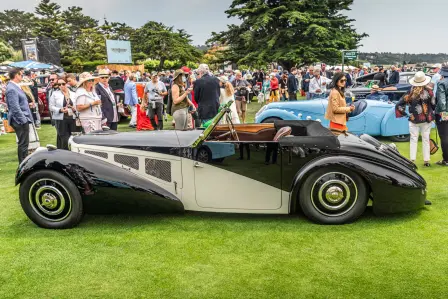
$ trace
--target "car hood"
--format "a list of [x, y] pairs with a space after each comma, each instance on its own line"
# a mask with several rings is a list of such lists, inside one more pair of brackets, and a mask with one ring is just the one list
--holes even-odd
[[327, 105], [328, 102], [327, 99], [317, 99], [313, 100], [303, 101], [279, 102], [269, 104], [268, 105], [266, 109], [270, 109], [293, 110], [299, 110], [303, 111], [314, 112], [323, 111]]
[[195, 142], [202, 132], [201, 130], [187, 131], [181, 131], [168, 130], [164, 131], [154, 131], [128, 132], [118, 133], [113, 131], [81, 135], [73, 138], [73, 142], [80, 144], [110, 147], [189, 147]]
[[[346, 135], [348, 136], [343, 135], [337, 136], [340, 143], [340, 150], [346, 154], [352, 155], [366, 159], [388, 168], [399, 169], [402, 173], [406, 173], [410, 177], [420, 182], [421, 184], [426, 185], [425, 180], [417, 173], [415, 164], [404, 157], [397, 151], [391, 147], [376, 140], [376, 145], [363, 140], [359, 137], [351, 134]], [[375, 139], [369, 136], [373, 141]]]

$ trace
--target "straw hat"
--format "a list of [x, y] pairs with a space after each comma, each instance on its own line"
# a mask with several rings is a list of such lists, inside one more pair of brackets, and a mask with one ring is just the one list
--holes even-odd
[[110, 77], [110, 72], [107, 70], [105, 69], [103, 69], [98, 72], [98, 76], [99, 78], [104, 77]]
[[77, 87], [79, 87], [85, 82], [91, 80], [98, 80], [98, 77], [95, 77], [88, 72], [85, 72], [80, 75], [79, 74], [79, 79]]
[[183, 75], [188, 74], [181, 69], [177, 69], [179, 70], [176, 70], [174, 74], [173, 79], [174, 81], [179, 75]]
[[380, 89], [381, 88], [377, 85], [373, 85], [371, 88], [372, 91], [379, 91]]
[[421, 71], [420, 71], [416, 73], [412, 79], [410, 79], [409, 83], [413, 86], [417, 87], [420, 86], [424, 86], [428, 84], [431, 80], [431, 77], [425, 75], [425, 73]]

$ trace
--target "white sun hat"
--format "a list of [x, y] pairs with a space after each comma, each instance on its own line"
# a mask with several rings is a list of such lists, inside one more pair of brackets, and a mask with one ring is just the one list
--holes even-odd
[[427, 85], [431, 80], [431, 77], [425, 75], [425, 73], [419, 70], [409, 82], [411, 85], [416, 87], [423, 86]]

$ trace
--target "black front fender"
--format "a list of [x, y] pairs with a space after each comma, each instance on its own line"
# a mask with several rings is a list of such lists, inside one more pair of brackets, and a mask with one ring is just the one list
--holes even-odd
[[296, 174], [291, 187], [291, 196], [290, 201], [291, 211], [296, 211], [296, 201], [302, 184], [310, 174], [320, 168], [337, 167], [343, 167], [356, 173], [364, 179], [372, 192], [374, 200], [373, 205], [376, 214], [403, 212], [417, 209], [424, 206], [426, 184], [422, 183], [421, 177], [415, 172], [411, 170], [405, 172], [394, 168], [389, 164], [372, 161], [361, 158], [344, 156], [327, 156], [309, 162]]
[[16, 176], [16, 185], [21, 183], [31, 174], [40, 170], [52, 170], [67, 176], [76, 185], [82, 196], [85, 202], [96, 206], [100, 203], [124, 203], [128, 205], [146, 206], [159, 212], [168, 211], [184, 211], [183, 205], [179, 198], [152, 182], [144, 179], [126, 170], [98, 159], [76, 153], [70, 151], [58, 150], [49, 151], [43, 150], [33, 154], [19, 166]]

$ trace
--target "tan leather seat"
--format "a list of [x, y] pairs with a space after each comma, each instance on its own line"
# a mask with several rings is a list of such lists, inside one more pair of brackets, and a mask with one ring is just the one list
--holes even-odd
[[283, 137], [289, 136], [291, 134], [292, 130], [292, 128], [288, 126], [284, 127], [281, 127], [283, 128], [279, 129], [273, 140], [273, 141], [278, 142], [279, 139]]

